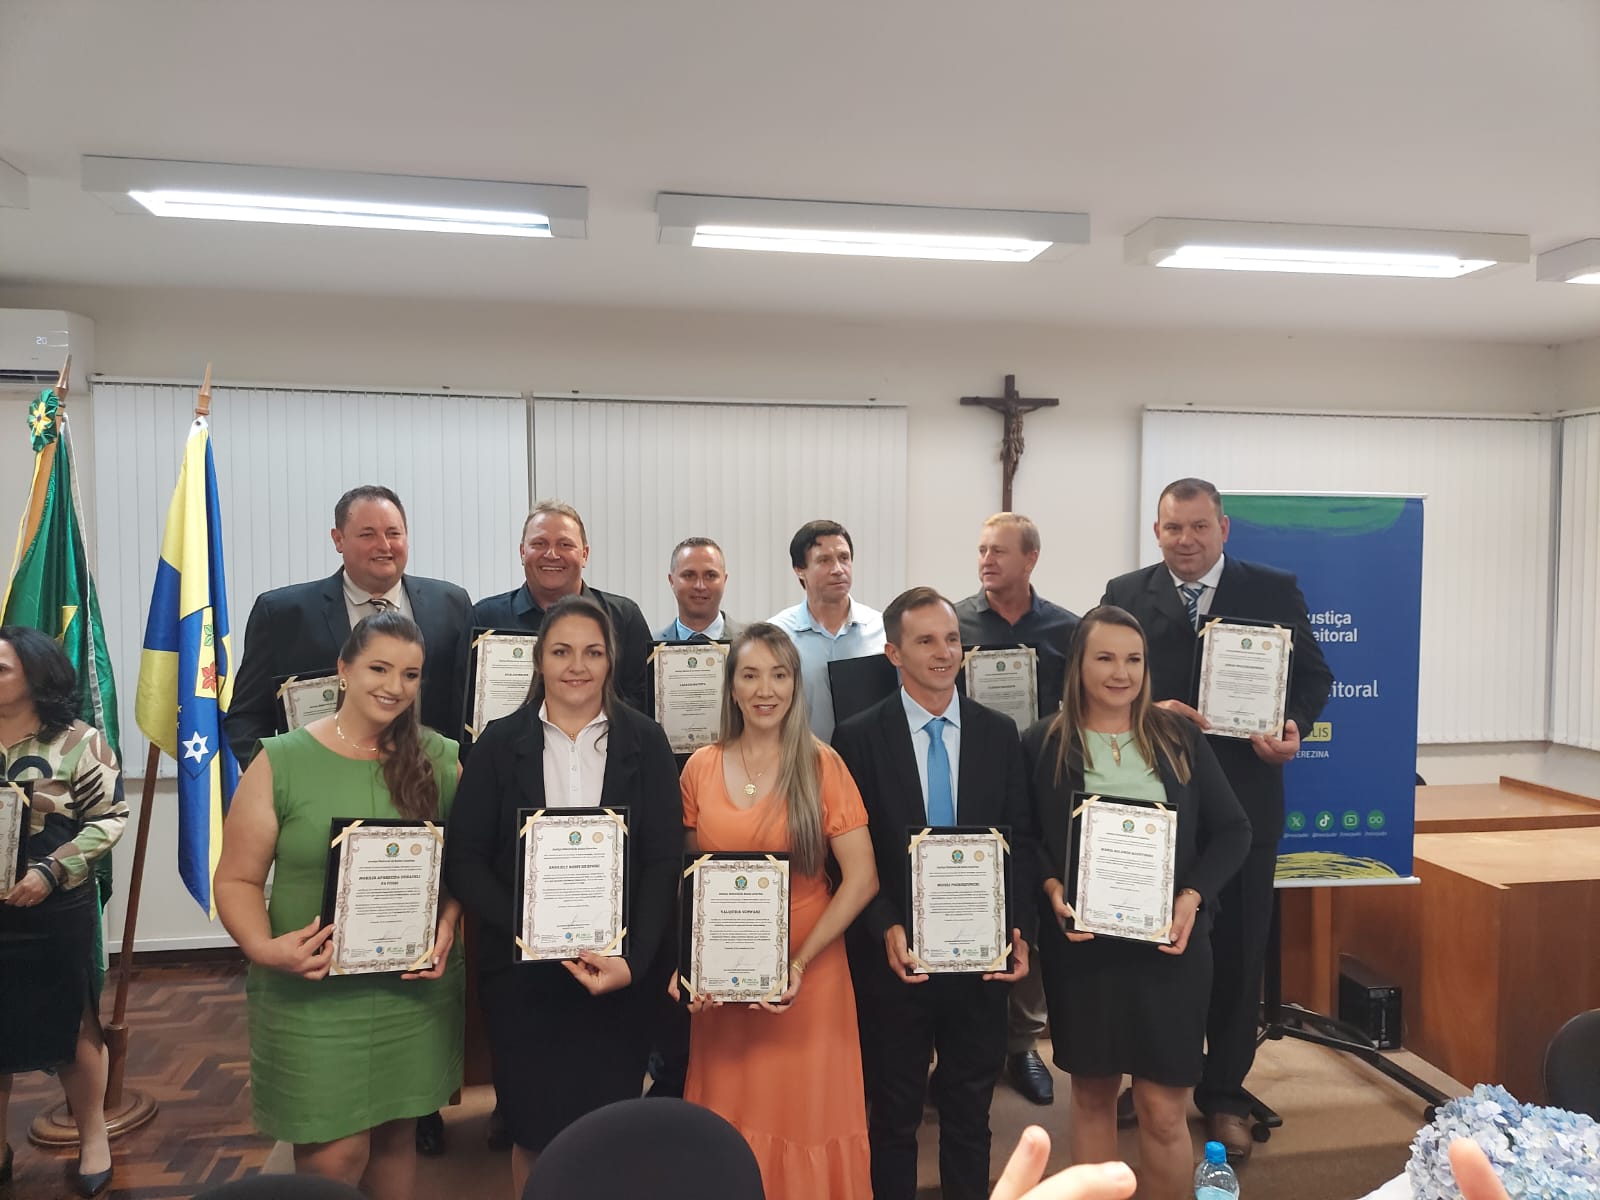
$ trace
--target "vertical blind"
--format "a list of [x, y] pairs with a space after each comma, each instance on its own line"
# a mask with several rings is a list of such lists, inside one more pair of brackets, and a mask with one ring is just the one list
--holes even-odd
[[1202, 476], [1226, 491], [1400, 493], [1425, 495], [1423, 588], [1418, 737], [1423, 744], [1545, 740], [1549, 735], [1556, 424], [1544, 418], [1416, 417], [1146, 410], [1143, 424], [1141, 559], [1148, 558], [1157, 495], [1166, 483], [1184, 476]]
[[1556, 632], [1552, 669], [1552, 741], [1566, 745], [1600, 751], [1600, 413], [1569, 416], [1561, 421], [1562, 450]]
[[802, 599], [788, 559], [788, 540], [801, 525], [814, 518], [836, 519], [850, 531], [855, 549], [854, 594], [879, 609], [903, 588], [906, 554], [906, 413], [902, 407], [538, 398], [532, 404], [533, 491], [536, 498], [558, 498], [575, 506], [584, 518], [592, 551], [586, 578], [601, 588], [637, 599], [654, 630], [677, 614], [666, 580], [671, 548], [686, 536], [709, 536], [724, 547], [730, 579], [724, 607], [739, 622], [762, 620]]
[[[382, 484], [395, 490], [406, 507], [410, 536], [409, 573], [451, 580], [476, 597], [511, 586], [519, 574], [515, 549], [528, 498], [526, 403], [519, 395], [390, 393], [217, 386], [213, 394], [211, 430], [222, 514], [230, 617], [236, 657], [242, 654], [245, 622], [258, 593], [330, 575], [341, 566], [330, 539], [334, 501], [357, 484]], [[135, 726], [133, 703], [144, 628], [166, 516], [193, 413], [195, 386], [104, 380], [93, 384], [97, 577], [121, 710], [125, 761], [139, 771], [149, 746]]]

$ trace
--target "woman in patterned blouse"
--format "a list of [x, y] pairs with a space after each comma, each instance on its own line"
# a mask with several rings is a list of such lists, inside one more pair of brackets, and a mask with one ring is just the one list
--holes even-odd
[[[98, 912], [92, 864], [120, 838], [128, 818], [117, 760], [101, 732], [77, 719], [79, 688], [72, 666], [58, 645], [43, 633], [20, 626], [0, 626], [0, 791], [0, 850], [6, 865], [0, 869], [0, 1132], [4, 1131], [13, 1072], [57, 1068], [80, 1133], [80, 1155], [73, 1181], [79, 1196], [96, 1196], [110, 1188], [112, 1163], [103, 1109], [107, 1066], [98, 1012], [99, 964], [94, 960]], [[0, 1187], [10, 1181], [13, 1151], [8, 1141], [0, 1161]], [[19, 802], [27, 808], [16, 820]]]

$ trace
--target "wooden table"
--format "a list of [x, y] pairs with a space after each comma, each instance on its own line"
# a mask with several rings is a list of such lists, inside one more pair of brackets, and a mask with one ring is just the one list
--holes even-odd
[[[1413, 913], [1418, 902], [1417, 887], [1381, 887], [1288, 889], [1283, 892], [1283, 977], [1285, 998], [1325, 1014], [1335, 1011], [1339, 955], [1349, 953], [1373, 966], [1379, 966], [1366, 951], [1369, 930], [1382, 922], [1373, 912]], [[1509, 777], [1501, 777], [1498, 783], [1417, 787], [1416, 830], [1418, 835], [1566, 828], [1600, 827], [1600, 800]]]
[[1464, 1083], [1499, 1082], [1525, 1101], [1543, 1100], [1542, 1062], [1545, 1045], [1562, 1024], [1577, 1012], [1600, 1006], [1600, 821], [1587, 826], [1426, 834], [1416, 838], [1415, 869], [1422, 883], [1415, 888], [1351, 889], [1337, 898], [1335, 940], [1403, 987], [1406, 1047]]

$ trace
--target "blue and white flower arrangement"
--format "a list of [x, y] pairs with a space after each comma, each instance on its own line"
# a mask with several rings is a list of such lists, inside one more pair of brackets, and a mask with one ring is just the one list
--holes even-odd
[[1434, 1121], [1419, 1132], [1413, 1143], [1407, 1173], [1415, 1200], [1462, 1200], [1447, 1159], [1449, 1146], [1457, 1137], [1472, 1140], [1482, 1148], [1497, 1172], [1511, 1200], [1600, 1200], [1600, 1124], [1587, 1116], [1560, 1109], [1521, 1104], [1502, 1087], [1479, 1084], [1469, 1096], [1460, 1097], [1439, 1108]]

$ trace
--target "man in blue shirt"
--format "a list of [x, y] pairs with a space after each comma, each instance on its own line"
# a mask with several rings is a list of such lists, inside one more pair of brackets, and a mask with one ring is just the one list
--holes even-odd
[[731, 642], [743, 627], [729, 618], [720, 607], [728, 578], [723, 552], [717, 542], [708, 537], [688, 537], [677, 544], [670, 557], [668, 581], [677, 603], [678, 615], [656, 633], [657, 640], [678, 642], [709, 641]]
[[829, 662], [881, 654], [885, 641], [882, 613], [852, 599], [853, 544], [847, 530], [837, 522], [820, 518], [804, 524], [790, 542], [791, 563], [806, 600], [771, 617], [771, 623], [785, 630], [796, 645], [801, 662], [802, 682], [812, 732], [825, 742], [831, 738], [835, 724], [833, 699], [829, 684]]

